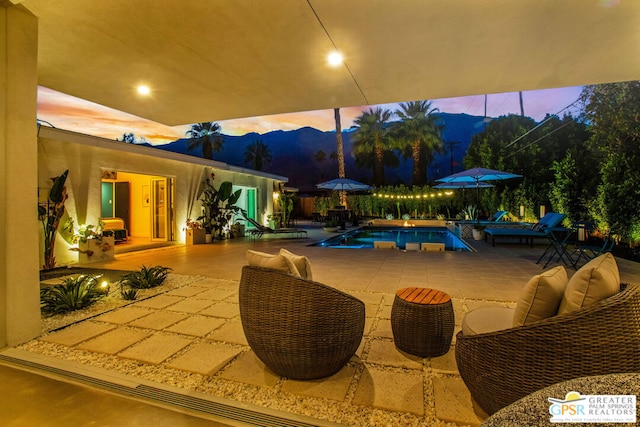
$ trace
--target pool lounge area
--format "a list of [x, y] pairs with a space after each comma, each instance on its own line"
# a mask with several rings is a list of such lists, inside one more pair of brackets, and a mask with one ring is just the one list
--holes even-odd
[[[509, 307], [514, 305], [527, 281], [543, 269], [534, 263], [544, 249], [544, 245], [492, 247], [485, 241], [468, 242], [477, 252], [454, 252], [424, 253], [409, 251], [365, 250], [347, 249], [336, 251], [308, 245], [308, 241], [265, 236], [261, 240], [237, 239], [210, 245], [176, 246], [117, 255], [115, 261], [100, 263], [97, 267], [132, 271], [152, 259], [154, 264], [170, 266], [173, 274], [193, 278], [184, 286], [145, 302], [135, 310], [158, 310], [157, 316], [179, 316], [192, 322], [216, 320], [217, 328], [200, 338], [189, 338], [172, 326], [153, 331], [151, 335], [180, 343], [190, 340], [191, 345], [205, 349], [199, 360], [205, 362], [213, 349], [230, 351], [236, 356], [221, 362], [222, 366], [204, 375], [176, 369], [182, 352], [156, 363], [133, 360], [119, 353], [111, 355], [61, 344], [37, 340], [17, 350], [33, 358], [87, 370], [95, 370], [123, 381], [147, 384], [174, 389], [178, 383], [182, 392], [217, 402], [226, 400], [262, 412], [296, 420], [292, 425], [388, 425], [431, 426], [478, 425], [487, 417], [473, 402], [457, 370], [455, 358], [455, 338], [447, 354], [437, 357], [421, 358], [399, 351], [394, 345], [390, 322], [393, 297], [398, 288], [414, 286], [430, 287], [449, 293], [453, 301], [456, 334], [466, 311], [487, 306]], [[248, 249], [276, 254], [280, 247], [307, 256], [312, 264], [314, 280], [349, 293], [366, 304], [366, 321], [363, 341], [354, 358], [337, 374], [328, 378], [310, 381], [292, 381], [274, 375], [259, 362], [242, 339], [242, 331], [232, 310], [237, 303], [237, 286]], [[618, 259], [622, 281], [640, 282], [640, 264]], [[323, 240], [332, 235], [311, 224], [304, 224], [310, 239]], [[128, 330], [137, 320], [111, 325]], [[181, 306], [152, 309], [167, 304], [169, 300], [178, 301]], [[229, 317], [223, 319], [216, 311], [218, 305]], [[40, 348], [46, 348], [46, 355], [34, 352]], [[200, 363], [195, 358], [191, 363], [196, 370]], [[107, 363], [103, 368], [95, 367], [101, 363]], [[90, 323], [103, 323], [95, 318]]]

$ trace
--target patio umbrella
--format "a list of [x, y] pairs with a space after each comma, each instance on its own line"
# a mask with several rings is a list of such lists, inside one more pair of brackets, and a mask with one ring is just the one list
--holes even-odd
[[316, 185], [317, 188], [332, 190], [337, 191], [361, 191], [370, 190], [373, 188], [366, 184], [353, 180], [345, 178], [340, 178], [327, 181], [323, 182]]
[[521, 177], [521, 175], [495, 170], [477, 167], [453, 174], [443, 178], [435, 180], [446, 184], [461, 183], [471, 184], [469, 188], [472, 186], [477, 189], [477, 202], [479, 202], [479, 188], [485, 188], [480, 185], [487, 183], [485, 181], [494, 181], [510, 179]]

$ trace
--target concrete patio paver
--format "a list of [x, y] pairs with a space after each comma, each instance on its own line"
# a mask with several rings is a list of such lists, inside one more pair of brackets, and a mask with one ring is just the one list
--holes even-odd
[[239, 306], [238, 304], [223, 301], [214, 304], [199, 312], [199, 314], [204, 315], [216, 317], [224, 318], [228, 319], [236, 317], [240, 315]]
[[422, 360], [419, 356], [414, 356], [404, 352], [399, 351], [392, 340], [372, 339], [370, 342], [370, 347], [366, 359], [367, 362], [382, 365], [415, 370], [421, 370], [423, 365]]
[[476, 425], [482, 422], [486, 415], [478, 416], [475, 411], [470, 394], [463, 381], [459, 376], [437, 376], [433, 378], [433, 383], [436, 413], [437, 418], [447, 421], [461, 424]]
[[129, 324], [129, 326], [159, 330], [164, 329], [181, 321], [189, 318], [188, 314], [163, 310], [159, 310], [144, 317], [135, 320]]
[[127, 306], [102, 315], [95, 318], [95, 320], [111, 323], [120, 324], [125, 324], [130, 322], [134, 320], [150, 314], [155, 311], [144, 308], [133, 306]]
[[248, 345], [241, 322], [240, 320], [232, 320], [227, 322], [220, 328], [214, 331], [208, 338], [212, 340], [220, 341], [237, 344], [244, 345]]
[[143, 330], [128, 328], [119, 328], [99, 336], [93, 339], [80, 344], [78, 348], [85, 350], [113, 355], [144, 339], [151, 334]]
[[195, 298], [187, 298], [166, 308], [169, 310], [182, 312], [187, 313], [196, 313], [212, 305], [214, 303], [210, 300]]
[[40, 340], [67, 346], [73, 346], [87, 340], [108, 332], [116, 328], [116, 326], [100, 322], [86, 321], [66, 328], [60, 331], [55, 332], [40, 338]]
[[353, 403], [387, 410], [411, 413], [420, 416], [424, 415], [424, 396], [422, 371], [407, 372], [393, 371], [367, 366], [363, 372], [353, 399]]
[[187, 316], [186, 319], [167, 328], [166, 331], [199, 337], [203, 337], [224, 324], [226, 320], [202, 316]]
[[163, 309], [182, 301], [185, 299], [184, 297], [163, 295], [153, 297], [135, 303], [134, 306], [137, 307], [143, 307], [159, 309]]
[[137, 360], [153, 364], [159, 364], [190, 344], [192, 340], [187, 338], [170, 335], [156, 334], [132, 346], [119, 354], [120, 357]]
[[343, 401], [345, 398], [356, 370], [354, 366], [347, 365], [335, 374], [331, 376], [322, 379], [305, 381], [288, 380], [284, 381], [283, 390], [296, 394], [314, 397], [329, 399], [339, 401]]
[[167, 366], [176, 369], [198, 373], [204, 375], [213, 375], [219, 370], [242, 352], [242, 349], [223, 345], [218, 343], [198, 343], [190, 346], [186, 352], [176, 357], [167, 364]]
[[220, 374], [220, 378], [253, 385], [273, 388], [280, 381], [280, 377], [268, 369], [264, 364], [252, 351], [245, 351], [232, 362], [229, 366], [225, 367], [224, 371]]

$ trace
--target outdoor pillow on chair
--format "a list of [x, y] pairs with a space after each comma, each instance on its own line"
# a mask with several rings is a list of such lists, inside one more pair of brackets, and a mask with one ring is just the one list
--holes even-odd
[[559, 266], [532, 277], [525, 287], [517, 303], [513, 319], [513, 327], [527, 325], [556, 315], [567, 285], [568, 279], [566, 271], [563, 266]]
[[283, 248], [281, 248], [278, 254], [283, 256], [291, 262], [296, 268], [299, 276], [308, 280], [313, 280], [310, 263], [306, 256], [297, 255]]
[[284, 256], [279, 254], [278, 255], [274, 255], [258, 251], [248, 250], [246, 254], [248, 264], [251, 266], [255, 266], [273, 269], [283, 271], [294, 275], [300, 277], [300, 274], [294, 264]]
[[582, 267], [573, 275], [569, 281], [559, 308], [558, 314], [563, 314], [575, 311], [614, 295], [620, 291], [620, 277], [618, 268], [614, 257], [611, 253], [607, 253], [596, 258], [590, 261]]

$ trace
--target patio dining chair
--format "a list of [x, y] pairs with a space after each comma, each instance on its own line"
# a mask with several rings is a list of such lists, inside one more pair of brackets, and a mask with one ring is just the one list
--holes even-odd
[[573, 252], [572, 257], [576, 257], [573, 262], [577, 268], [583, 258], [586, 263], [587, 262], [605, 253], [611, 252], [615, 245], [615, 239], [609, 235], [606, 235], [601, 245], [585, 245], [577, 246]]

